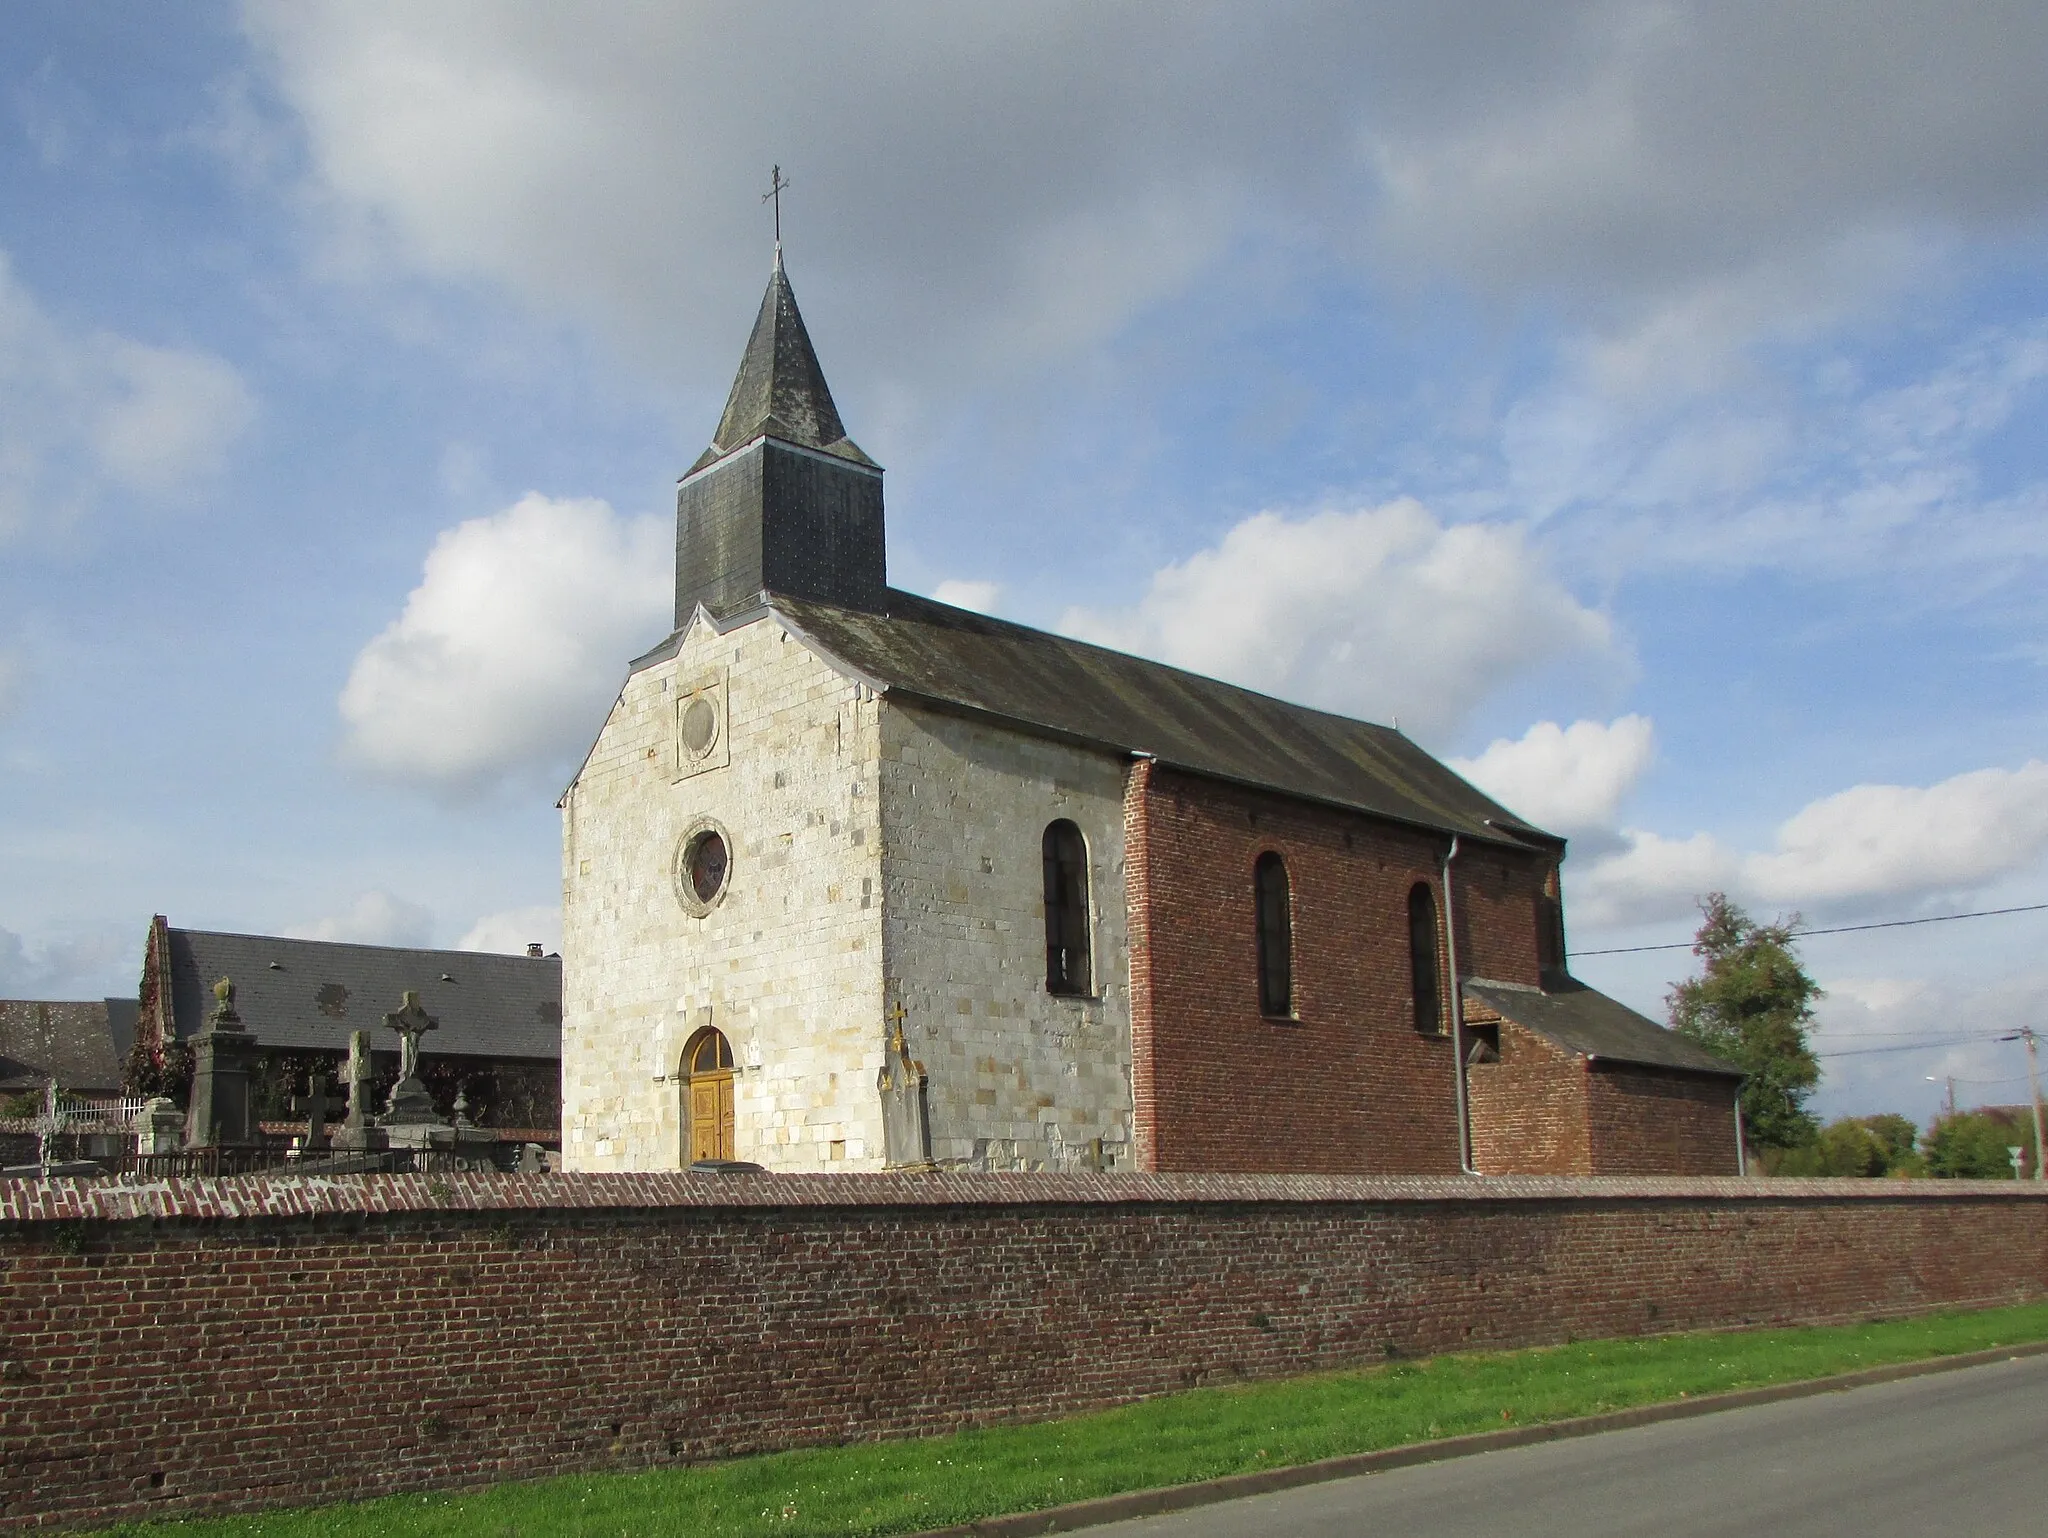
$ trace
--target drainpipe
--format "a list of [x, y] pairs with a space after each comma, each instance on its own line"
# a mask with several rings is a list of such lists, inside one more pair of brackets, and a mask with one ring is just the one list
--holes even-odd
[[1460, 847], [1459, 835], [1454, 834], [1442, 867], [1442, 884], [1447, 956], [1450, 984], [1450, 1012], [1459, 1154], [1461, 1172], [1468, 1175], [1479, 1174], [1472, 1162], [1471, 1135], [1466, 1075], [1462, 994], [1455, 939], [1455, 914], [1451, 869]]
[[1746, 1176], [1746, 1144], [1741, 1101], [1742, 1081], [1738, 1081], [1734, 1101], [1734, 1117], [1739, 1176]]

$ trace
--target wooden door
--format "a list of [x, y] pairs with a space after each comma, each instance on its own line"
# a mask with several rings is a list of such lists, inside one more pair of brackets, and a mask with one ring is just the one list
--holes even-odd
[[733, 1076], [730, 1069], [692, 1075], [689, 1083], [690, 1160], [734, 1158], [734, 1109]]

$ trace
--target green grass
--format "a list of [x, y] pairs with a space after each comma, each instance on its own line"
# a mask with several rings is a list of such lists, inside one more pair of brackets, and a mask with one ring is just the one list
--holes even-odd
[[787, 1453], [695, 1467], [510, 1483], [471, 1493], [393, 1497], [354, 1505], [112, 1529], [112, 1533], [165, 1535], [168, 1528], [193, 1538], [361, 1538], [398, 1534], [454, 1538], [539, 1538], [543, 1535], [881, 1535], [913, 1532], [985, 1516], [1513, 1425], [1527, 1424], [2048, 1338], [2048, 1304], [1848, 1326], [1672, 1336], [1445, 1357], [1259, 1384], [1200, 1390], [1057, 1422], [982, 1430], [929, 1439]]

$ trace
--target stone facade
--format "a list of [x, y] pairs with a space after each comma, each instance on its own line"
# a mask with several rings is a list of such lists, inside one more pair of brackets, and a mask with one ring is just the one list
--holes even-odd
[[[684, 1048], [706, 1026], [724, 1032], [733, 1053], [734, 1157], [785, 1170], [880, 1169], [886, 1163], [878, 1080], [893, 1025], [928, 1073], [932, 1156], [946, 1166], [983, 1169], [1117, 1168], [1130, 1162], [1129, 1028], [1120, 759], [885, 700], [830, 665], [770, 615], [724, 631], [700, 617], [669, 657], [634, 672], [564, 802], [564, 1163], [573, 1170], [661, 1170], [689, 1162]], [[1074, 820], [1090, 846], [1095, 986], [1083, 997], [1047, 993], [1040, 837], [1053, 818]], [[715, 827], [731, 848], [726, 888], [713, 904], [693, 901], [677, 865], [693, 833]], [[710, 746], [692, 754], [681, 718], [701, 698], [720, 714]]]
[[[883, 951], [891, 1004], [902, 1006], [909, 1049], [930, 1074], [932, 1155], [942, 1166], [979, 1169], [1121, 1168], [1130, 1166], [1130, 999], [1122, 812], [1125, 769], [1121, 756], [1037, 738], [982, 721], [886, 702], [882, 719]], [[1048, 992], [1042, 847], [1044, 829], [1057, 818], [1077, 824], [1089, 850], [1092, 986], [1076, 997]]]
[[[564, 1163], [576, 1170], [673, 1170], [688, 1160], [683, 1050], [705, 1026], [724, 1032], [733, 1051], [736, 1155], [778, 1170], [881, 1166], [880, 1108], [873, 1088], [884, 1050], [878, 766], [880, 702], [870, 690], [832, 668], [770, 617], [723, 631], [700, 617], [669, 658], [633, 672], [564, 802]], [[691, 833], [708, 825], [720, 830], [731, 852], [725, 890], [714, 903], [694, 912], [676, 864]], [[689, 752], [680, 717], [696, 698], [711, 699], [719, 720], [707, 752]]]

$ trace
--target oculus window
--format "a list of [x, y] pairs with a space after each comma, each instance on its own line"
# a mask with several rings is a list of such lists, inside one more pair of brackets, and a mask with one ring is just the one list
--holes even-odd
[[708, 818], [700, 818], [685, 832], [678, 843], [672, 866], [673, 889], [681, 906], [694, 917], [704, 917], [721, 903], [729, 890], [732, 858], [731, 838], [723, 826]]

